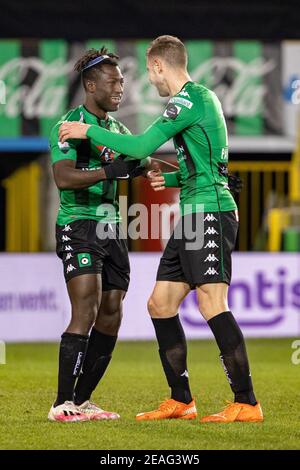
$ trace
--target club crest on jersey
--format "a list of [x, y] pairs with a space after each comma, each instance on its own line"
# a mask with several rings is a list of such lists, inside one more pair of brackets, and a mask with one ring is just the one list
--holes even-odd
[[114, 151], [102, 145], [97, 145], [99, 146], [96, 146], [99, 151], [99, 155], [98, 155], [100, 159], [103, 163], [108, 163], [114, 160], [113, 155], [114, 157]]

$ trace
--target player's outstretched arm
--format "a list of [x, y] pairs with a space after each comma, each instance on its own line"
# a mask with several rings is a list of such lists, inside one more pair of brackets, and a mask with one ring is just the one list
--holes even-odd
[[83, 139], [90, 138], [102, 145], [104, 145], [120, 153], [125, 154], [140, 160], [151, 154], [164, 143], [168, 140], [168, 137], [159, 129], [154, 125], [150, 126], [143, 134], [137, 135], [127, 135], [114, 133], [94, 125], [90, 125], [78, 122], [65, 122], [61, 124], [59, 131], [59, 139], [62, 144], [69, 139]]
[[117, 134], [95, 125], [90, 125], [79, 122], [63, 122], [59, 128], [59, 140], [62, 145], [69, 139], [85, 139], [89, 138], [98, 144], [104, 145], [119, 153], [127, 155], [140, 160], [150, 155], [173, 136], [197, 122], [201, 117], [201, 113], [196, 112], [184, 106], [179, 110], [174, 110], [174, 105], [171, 99], [164, 113], [153, 122], [143, 134], [135, 135], [131, 135]]

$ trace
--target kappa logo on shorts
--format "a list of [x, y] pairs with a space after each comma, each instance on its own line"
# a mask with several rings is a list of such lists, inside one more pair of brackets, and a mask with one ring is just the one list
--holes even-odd
[[65, 241], [69, 241], [72, 239], [66, 235], [63, 235], [62, 237], [62, 241], [65, 242]]
[[65, 247], [65, 251], [73, 251], [73, 249], [70, 245], [66, 245]]
[[210, 222], [219, 220], [212, 214], [207, 214], [205, 218], [204, 217], [204, 221], [208, 221]]
[[208, 262], [219, 261], [217, 257], [213, 254], [210, 253], [206, 258], [204, 261], [204, 262]]
[[209, 240], [205, 246], [203, 247], [206, 248], [217, 248], [219, 247], [215, 242], [214, 240]]
[[66, 224], [62, 230], [63, 231], [65, 232], [72, 231], [72, 228], [70, 227], [71, 226]]
[[215, 268], [211, 267], [210, 266], [204, 274], [205, 275], [212, 275], [219, 274], [216, 270]]
[[70, 253], [68, 253], [66, 257], [66, 261], [74, 257], [73, 256], [71, 253]]
[[66, 272], [68, 273], [74, 270], [76, 270], [76, 267], [71, 264], [70, 263], [67, 267]]
[[79, 267], [87, 267], [92, 265], [91, 257], [90, 253], [81, 253], [77, 255], [78, 263], [79, 263]]
[[214, 227], [207, 227], [209, 228], [205, 231], [205, 235], [207, 234], [211, 235], [218, 234], [218, 233], [217, 229], [216, 231]]

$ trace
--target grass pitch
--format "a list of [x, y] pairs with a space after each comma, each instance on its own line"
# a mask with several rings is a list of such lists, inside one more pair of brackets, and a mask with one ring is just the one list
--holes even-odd
[[[93, 396], [93, 400], [104, 408], [119, 412], [122, 418], [117, 422], [53, 423], [47, 421], [47, 413], [56, 395], [58, 344], [29, 344], [7, 345], [7, 365], [0, 365], [0, 449], [94, 449], [98, 450], [125, 449], [161, 450], [244, 449], [300, 449], [299, 367], [291, 363], [291, 339], [247, 340], [253, 378], [257, 396], [261, 402], [265, 416], [265, 423], [200, 424], [199, 419], [191, 421], [174, 420], [142, 423], [134, 420], [136, 412], [154, 409], [168, 394], [155, 342], [121, 342], [117, 345], [112, 362], [104, 378]], [[231, 399], [231, 393], [218, 359], [218, 352], [214, 343], [209, 341], [189, 341], [189, 369], [192, 391], [196, 399], [199, 417], [222, 409], [225, 399]]]

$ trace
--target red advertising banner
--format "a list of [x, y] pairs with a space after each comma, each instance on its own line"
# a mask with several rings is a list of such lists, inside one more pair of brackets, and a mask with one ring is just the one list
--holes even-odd
[[[144, 205], [147, 209], [148, 219], [148, 237], [139, 239], [137, 248], [141, 251], [162, 251], [169, 236], [163, 236], [165, 235], [171, 221], [171, 227], [172, 227], [174, 219], [179, 213], [179, 188], [167, 188], [161, 191], [154, 191], [149, 181], [139, 177], [134, 192], [134, 201]], [[177, 165], [176, 156], [160, 155], [160, 168], [162, 172], [177, 171], [171, 165]]]

